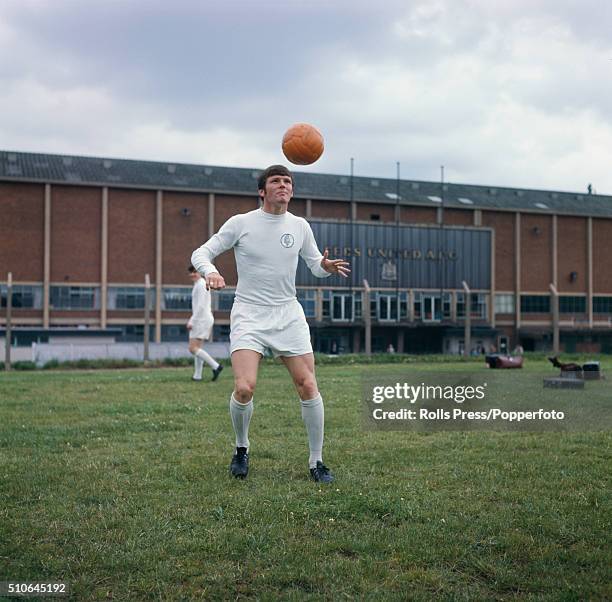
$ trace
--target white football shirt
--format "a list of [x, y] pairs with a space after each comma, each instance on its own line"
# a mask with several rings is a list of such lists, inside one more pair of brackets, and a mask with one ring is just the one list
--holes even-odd
[[267, 213], [260, 208], [247, 213], [233, 216], [203, 245], [193, 252], [191, 262], [198, 271], [205, 276], [218, 271], [212, 262], [215, 257], [233, 247], [238, 275], [238, 282], [236, 292], [236, 301], [260, 305], [279, 305], [287, 303], [296, 298], [295, 280], [298, 258], [302, 257], [313, 274], [321, 278], [331, 276], [320, 265], [322, 255], [318, 248], [311, 228], [307, 221], [288, 212], [278, 215]]

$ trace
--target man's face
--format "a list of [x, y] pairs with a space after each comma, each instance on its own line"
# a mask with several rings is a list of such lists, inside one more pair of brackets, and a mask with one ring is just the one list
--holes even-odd
[[201, 278], [200, 274], [196, 271], [197, 272], [189, 272], [189, 276], [192, 282], [196, 282]]
[[275, 175], [267, 177], [264, 190], [260, 190], [259, 193], [264, 202], [274, 207], [278, 208], [287, 207], [292, 197], [293, 192], [292, 181], [291, 177], [286, 175]]

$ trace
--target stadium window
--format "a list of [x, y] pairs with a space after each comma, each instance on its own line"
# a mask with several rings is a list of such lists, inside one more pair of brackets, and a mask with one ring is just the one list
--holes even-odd
[[513, 314], [515, 310], [514, 294], [495, 294], [495, 314]]
[[325, 289], [322, 293], [322, 318], [331, 318], [331, 291]]
[[612, 296], [602, 296], [598, 297], [593, 297], [593, 312], [601, 314], [612, 314]]
[[559, 313], [586, 313], [586, 297], [580, 296], [559, 296]]
[[442, 304], [443, 318], [450, 319], [451, 315], [451, 311], [452, 299], [450, 293], [444, 293], [442, 298], [443, 300]]
[[214, 302], [213, 305], [214, 308], [221, 312], [230, 312], [234, 303], [235, 291], [234, 289], [223, 289], [218, 292], [218, 294], [212, 299], [216, 299], [216, 308]]
[[[42, 295], [43, 291], [41, 286], [23, 285], [12, 285], [12, 308], [37, 309], [42, 309]], [[7, 285], [0, 285], [0, 307], [5, 308], [7, 305]]]
[[219, 325], [215, 324], [213, 328], [213, 340], [219, 342], [224, 342], [229, 341], [230, 329], [230, 325], [223, 324]]
[[191, 311], [191, 295], [192, 291], [191, 287], [168, 287], [163, 289], [162, 308], [164, 310]]
[[400, 319], [407, 319], [408, 317], [408, 293], [406, 292], [401, 292], [400, 295]]
[[437, 322], [441, 320], [441, 300], [439, 294], [431, 293], [421, 293], [421, 319], [425, 322]]
[[88, 309], [92, 310], [99, 309], [99, 287], [62, 286], [50, 286], [50, 305], [52, 309], [66, 309], [70, 310], [83, 309]]
[[304, 310], [304, 313], [307, 318], [312, 318], [316, 317], [316, 291], [309, 289], [298, 289], [297, 294], [297, 298]]
[[[144, 287], [109, 287], [108, 292], [108, 310], [144, 310], [145, 306], [145, 291]], [[155, 306], [155, 289], [150, 289], [150, 297], [149, 305], [152, 310]]]
[[370, 220], [373, 221], [380, 221], [380, 215], [378, 214], [370, 214]]
[[[483, 293], [470, 293], [470, 317], [480, 319], [485, 319], [487, 314], [487, 296]], [[466, 307], [465, 306], [465, 293], [457, 293], [456, 310], [457, 318], [465, 318]]]
[[[134, 324], [136, 325], [118, 325], [117, 327], [122, 329], [123, 334], [117, 338], [117, 342], [142, 342], [144, 337], [144, 325]], [[151, 325], [149, 329], [149, 334], [150, 340], [154, 340], [155, 325]]]
[[464, 293], [457, 293], [456, 298], [456, 314], [457, 318], [465, 318], [465, 298]]
[[483, 319], [486, 318], [487, 312], [487, 298], [486, 294], [482, 293], [472, 293], [471, 296], [470, 313], [471, 317]]
[[185, 341], [188, 337], [188, 332], [185, 325], [162, 325], [161, 332], [161, 340], [164, 342], [172, 342]]
[[362, 294], [359, 290], [354, 293], [354, 315], [355, 319], [362, 319]]
[[378, 313], [377, 317], [379, 321], [397, 321], [398, 317], [398, 295], [395, 293], [385, 293], [381, 292], [377, 294], [377, 299]]
[[353, 295], [350, 293], [342, 291], [333, 291], [331, 297], [332, 321], [349, 321], [353, 319]]
[[374, 320], [376, 319], [377, 315], [377, 299], [376, 295], [372, 295], [370, 298], [370, 318]]
[[421, 319], [422, 315], [422, 293], [418, 292], [416, 292], [414, 298], [414, 318], [417, 319]]
[[141, 339], [144, 335], [144, 325], [129, 325], [124, 328], [124, 337], [131, 338], [135, 337]]
[[521, 313], [550, 313], [550, 295], [521, 295]]

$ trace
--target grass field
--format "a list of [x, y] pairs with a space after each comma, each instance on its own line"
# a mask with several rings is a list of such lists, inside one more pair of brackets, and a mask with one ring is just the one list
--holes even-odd
[[[610, 521], [610, 433], [374, 432], [362, 428], [361, 377], [397, 372], [397, 365], [323, 365], [317, 370], [326, 405], [326, 461], [338, 477], [332, 487], [320, 487], [307, 479], [307, 444], [296, 396], [283, 367], [269, 364], [262, 366], [251, 430], [251, 473], [245, 482], [228, 477], [232, 435], [227, 405], [232, 376], [228, 368], [217, 383], [192, 383], [189, 368], [74, 372], [17, 372], [0, 375], [0, 581], [65, 581], [71, 586], [73, 599], [158, 600], [226, 599], [553, 600], [612, 600]], [[467, 365], [448, 363], [443, 370], [465, 370]], [[418, 369], [441, 369], [425, 361]], [[602, 366], [611, 375], [612, 360]], [[530, 369], [545, 368], [534, 360]]]

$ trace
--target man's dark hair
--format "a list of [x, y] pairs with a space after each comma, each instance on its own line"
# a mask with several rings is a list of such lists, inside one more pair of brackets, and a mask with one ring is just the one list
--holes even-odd
[[293, 176], [291, 172], [285, 166], [281, 165], [272, 165], [263, 171], [260, 175], [258, 179], [258, 190], [265, 190], [265, 186], [266, 182], [269, 177], [279, 175], [286, 176], [290, 177], [293, 184]]
[[197, 272], [196, 268], [190, 263], [188, 267], [188, 272], [193, 273]]

